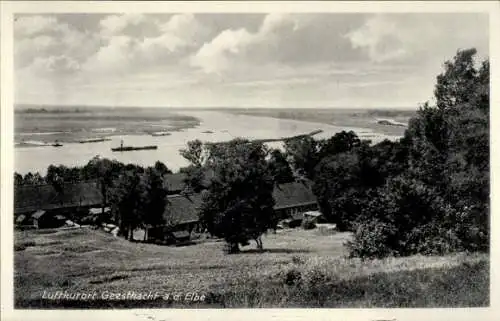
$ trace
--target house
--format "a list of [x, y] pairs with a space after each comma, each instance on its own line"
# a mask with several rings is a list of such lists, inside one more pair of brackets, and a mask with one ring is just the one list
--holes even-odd
[[66, 219], [64, 216], [60, 215], [55, 215], [46, 211], [42, 210], [38, 210], [32, 215], [33, 225], [37, 228], [55, 228], [63, 226], [65, 223]]
[[196, 194], [190, 194], [184, 195], [180, 194], [167, 196], [167, 204], [163, 216], [165, 221], [164, 225], [149, 228], [147, 232], [147, 240], [153, 242], [165, 242], [170, 243], [180, 241], [184, 241], [186, 234], [188, 241], [192, 232], [199, 229], [199, 209], [202, 202], [201, 195], [200, 193]]
[[316, 198], [312, 190], [312, 183], [308, 180], [301, 182], [293, 182], [276, 186], [273, 192], [273, 196], [275, 201], [275, 209], [285, 226], [290, 227], [295, 227], [300, 225], [304, 217], [304, 213], [308, 211], [317, 210], [318, 206]]
[[30, 214], [39, 210], [50, 211], [64, 212], [64, 210], [70, 210], [85, 207], [94, 207], [99, 206], [102, 202], [102, 197], [100, 189], [96, 181], [86, 181], [84, 182], [64, 184], [61, 190], [57, 190], [51, 184], [35, 185], [28, 185], [16, 186], [14, 189], [14, 213], [16, 216], [22, 214]]

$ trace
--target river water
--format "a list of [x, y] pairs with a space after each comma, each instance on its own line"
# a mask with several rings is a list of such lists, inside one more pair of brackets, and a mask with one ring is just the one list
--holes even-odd
[[[189, 140], [199, 139], [206, 142], [228, 141], [236, 137], [255, 138], [275, 138], [284, 137], [307, 133], [319, 129], [324, 131], [315, 138], [327, 138], [342, 130], [353, 130], [362, 138], [370, 139], [375, 142], [385, 139], [395, 139], [399, 137], [377, 133], [370, 129], [365, 128], [343, 127], [311, 122], [234, 114], [216, 111], [186, 111], [181, 114], [197, 117], [201, 122], [200, 126], [182, 131], [174, 132], [169, 136], [130, 135], [118, 136], [110, 136], [111, 141], [84, 144], [76, 143], [66, 143], [60, 147], [45, 146], [35, 147], [15, 147], [14, 169], [19, 173], [38, 172], [44, 175], [49, 164], [72, 166], [83, 166], [92, 158], [97, 155], [125, 163], [132, 163], [147, 166], [153, 165], [158, 159], [166, 164], [169, 169], [176, 171], [181, 167], [187, 165], [187, 161], [179, 154], [179, 149], [184, 148]], [[119, 146], [122, 139], [125, 146], [158, 145], [158, 150], [151, 150], [120, 152], [112, 152], [110, 148]], [[280, 147], [283, 143], [277, 142], [267, 144], [273, 147]], [[214, 133], [205, 132], [210, 131]]]

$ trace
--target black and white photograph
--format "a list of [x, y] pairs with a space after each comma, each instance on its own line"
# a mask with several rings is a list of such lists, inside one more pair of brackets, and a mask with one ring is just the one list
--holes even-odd
[[210, 10], [173, 10], [154, 12], [151, 3], [147, 11], [46, 11], [12, 13], [12, 86], [11, 129], [11, 147], [8, 172], [2, 163], [2, 189], [11, 187], [11, 203], [3, 203], [2, 217], [11, 223], [13, 309], [29, 310], [295, 308], [299, 309], [490, 308], [491, 199], [490, 174], [490, 15], [488, 11], [315, 11], [245, 11], [243, 5], [227, 12], [213, 4]]

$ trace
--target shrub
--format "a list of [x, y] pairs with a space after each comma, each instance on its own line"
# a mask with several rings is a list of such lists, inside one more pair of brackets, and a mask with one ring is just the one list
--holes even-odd
[[356, 224], [353, 241], [348, 241], [346, 245], [349, 251], [349, 257], [374, 258], [380, 258], [395, 254], [395, 251], [391, 248], [390, 243], [391, 239], [393, 239], [396, 233], [395, 227], [389, 224], [380, 221], [376, 219], [372, 219], [367, 221]]

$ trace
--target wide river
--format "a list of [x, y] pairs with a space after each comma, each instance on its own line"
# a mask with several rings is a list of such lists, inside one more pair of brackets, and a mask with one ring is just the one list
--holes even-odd
[[[80, 166], [85, 164], [92, 158], [97, 155], [104, 158], [115, 159], [124, 163], [132, 163], [147, 166], [153, 165], [157, 160], [164, 162], [170, 170], [176, 171], [181, 167], [187, 165], [187, 161], [179, 154], [179, 150], [185, 147], [188, 141], [198, 139], [208, 142], [227, 141], [236, 137], [255, 138], [275, 138], [284, 137], [307, 133], [319, 129], [324, 131], [315, 138], [327, 138], [342, 130], [353, 130], [362, 138], [370, 139], [375, 142], [385, 139], [396, 139], [396, 136], [390, 136], [365, 128], [343, 127], [311, 122], [234, 114], [214, 111], [192, 111], [181, 114], [197, 117], [201, 122], [200, 126], [182, 131], [174, 132], [169, 136], [130, 135], [118, 136], [110, 136], [111, 141], [84, 144], [74, 143], [67, 143], [60, 147], [45, 146], [35, 147], [15, 147], [14, 169], [19, 173], [38, 172], [44, 175], [49, 164], [72, 166]], [[127, 146], [158, 145], [158, 150], [151, 150], [120, 152], [112, 152], [110, 148], [119, 146], [122, 139]], [[280, 147], [283, 143], [276, 142], [267, 144], [273, 147]]]

